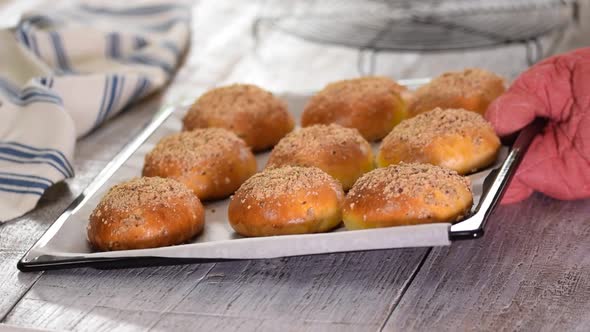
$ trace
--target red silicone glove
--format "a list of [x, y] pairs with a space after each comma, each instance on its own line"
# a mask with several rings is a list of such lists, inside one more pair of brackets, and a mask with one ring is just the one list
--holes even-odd
[[530, 196], [535, 190], [555, 198], [563, 200], [570, 200], [590, 197], [590, 48], [584, 48], [566, 54], [554, 56], [535, 65], [519, 76], [506, 93], [501, 96], [490, 105], [485, 116], [493, 125], [498, 135], [502, 136], [515, 132], [533, 121], [535, 117], [549, 118], [549, 122], [543, 132], [533, 140], [501, 203], [510, 203], [520, 201]]

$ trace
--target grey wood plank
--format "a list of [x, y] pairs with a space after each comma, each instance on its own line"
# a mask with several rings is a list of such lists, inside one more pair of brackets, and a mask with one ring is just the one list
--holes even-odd
[[4, 282], [0, 288], [0, 316], [3, 317], [11, 310], [13, 306], [20, 298], [33, 284], [38, 278], [40, 274], [33, 274], [21, 275], [16, 268], [16, 261], [22, 256], [23, 252], [21, 251], [0, 251], [0, 282]]
[[279, 331], [291, 332], [307, 331], [330, 332], [354, 332], [361, 331], [376, 330], [374, 325], [338, 322], [329, 322], [309, 321], [297, 322], [293, 325], [293, 320], [248, 318], [228, 316], [177, 313], [172, 313], [167, 315], [149, 330], [160, 331], [199, 331], [203, 330], [220, 331], [232, 330], [249, 331]]
[[252, 317], [264, 319], [288, 319], [304, 321], [316, 321], [361, 324], [379, 324], [388, 313], [389, 307], [405, 288], [407, 281], [427, 252], [425, 248], [311, 256], [257, 261], [238, 264], [229, 263], [217, 264], [212, 270], [208, 282], [198, 285], [182, 302], [178, 303], [172, 311], [215, 314], [220, 313], [236, 316]]
[[25, 325], [63, 330], [97, 330], [110, 331], [115, 327], [119, 330], [147, 329], [160, 316], [152, 314], [166, 310], [180, 301], [190, 289], [201, 282], [211, 268], [211, 264], [200, 265], [119, 270], [102, 270], [84, 269], [54, 272], [47, 272], [44, 277], [38, 281], [35, 288], [24, 297], [6, 319], [6, 323], [17, 325]]
[[181, 330], [194, 325], [204, 330], [232, 330], [238, 327], [243, 330], [268, 330], [285, 329], [294, 331], [313, 329], [377, 330], [390, 313], [392, 304], [396, 303], [428, 250], [421, 248], [347, 254], [337, 254], [254, 261], [225, 262], [214, 264], [104, 271], [87, 269], [47, 272], [19, 302], [7, 317], [6, 322], [11, 324], [80, 331], [88, 330], [107, 331], [115, 328], [120, 331], [148, 329], [165, 330]]
[[118, 119], [97, 130], [93, 135], [80, 140], [76, 147], [76, 158], [73, 165], [76, 173], [75, 177], [53, 186], [43, 195], [35, 210], [21, 217], [0, 225], [0, 322], [27, 290], [31, 287], [42, 273], [21, 274], [16, 268], [17, 261], [34, 243], [62, 212], [81, 192], [133, 135], [147, 120], [159, 106], [159, 99], [155, 97], [139, 105], [133, 110], [122, 114]]
[[49, 332], [54, 331], [56, 330], [39, 329], [31, 327], [23, 327], [12, 325], [4, 324], [0, 323], [0, 332]]
[[0, 322], [11, 308], [32, 285], [37, 280], [41, 273], [19, 273], [16, 267], [16, 263], [29, 248], [51, 224], [55, 219], [71, 202], [75, 197], [104, 166], [104, 162], [86, 161], [82, 164], [75, 165], [75, 170], [82, 173], [74, 179], [55, 185], [45, 193], [35, 210], [21, 218], [16, 219], [0, 226]]
[[490, 222], [488, 231], [482, 239], [456, 243], [449, 247], [434, 249], [388, 321], [385, 330], [427, 331], [432, 330], [477, 330], [488, 331], [511, 330], [540, 331], [590, 331], [590, 200], [570, 202], [560, 202], [538, 194], [519, 204], [500, 207]]

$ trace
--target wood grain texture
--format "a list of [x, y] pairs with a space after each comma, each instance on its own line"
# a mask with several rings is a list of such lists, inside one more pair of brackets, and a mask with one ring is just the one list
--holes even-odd
[[26, 327], [11, 325], [0, 323], [0, 332], [55, 332], [56, 330], [41, 329], [32, 327]]
[[0, 322], [14, 305], [39, 277], [41, 273], [20, 274], [16, 268], [16, 263], [61, 213], [82, 191], [106, 164], [140, 128], [160, 105], [157, 96], [145, 102], [138, 108], [123, 114], [110, 124], [95, 131], [90, 139], [81, 139], [76, 146], [76, 157], [74, 161], [75, 177], [53, 186], [42, 197], [35, 210], [21, 217], [0, 225]]
[[393, 304], [397, 302], [428, 250], [422, 249], [393, 250], [346, 254], [323, 255], [254, 261], [230, 262], [213, 264], [106, 271], [87, 269], [47, 272], [24, 297], [7, 317], [6, 322], [11, 324], [80, 331], [86, 330], [107, 331], [115, 327], [119, 330], [140, 330], [153, 328], [160, 330], [184, 330], [190, 326], [199, 330], [232, 330], [238, 327], [242, 330], [274, 330], [299, 331], [304, 329], [339, 330], [378, 329], [389, 315]]
[[590, 201], [560, 202], [540, 195], [536, 195], [521, 204], [500, 207], [494, 215], [483, 238], [476, 241], [455, 242], [451, 247], [434, 249], [387, 323], [385, 330], [423, 331], [432, 330], [442, 331], [473, 330], [491, 331], [510, 330], [539, 331], [589, 331], [590, 326]]
[[17, 262], [59, 215], [91, 180], [104, 166], [106, 162], [94, 162], [87, 160], [81, 165], [75, 165], [75, 169], [80, 175], [75, 178], [51, 187], [43, 196], [35, 210], [21, 218], [0, 225], [0, 322], [21, 297], [33, 284], [42, 273], [31, 273], [27, 274], [19, 273], [16, 267]]
[[[481, 240], [456, 244], [449, 248], [435, 250], [406, 293], [402, 294], [426, 253], [424, 249], [329, 255], [260, 261], [108, 271], [84, 269], [45, 273], [17, 273], [16, 262], [62, 211], [150, 117], [160, 103], [171, 103], [194, 98], [209, 87], [234, 82], [255, 83], [274, 91], [313, 91], [334, 80], [356, 76], [357, 51], [346, 48], [315, 44], [275, 31], [264, 31], [257, 45], [250, 35], [251, 24], [257, 15], [266, 11], [297, 12], [301, 2], [272, 0], [243, 2], [211, 0], [199, 2], [193, 9], [192, 45], [184, 64], [163, 94], [135, 107], [78, 142], [75, 161], [76, 177], [56, 186], [44, 196], [36, 210], [21, 218], [0, 226], [0, 320], [23, 326], [82, 331], [191, 330], [325, 330], [352, 331], [377, 330], [387, 322], [386, 330], [461, 330], [568, 329], [589, 330], [588, 255], [587, 203], [564, 203], [538, 197], [518, 205], [500, 209], [492, 222], [490, 232]], [[377, 73], [398, 78], [424, 77], [468, 66], [485, 67], [511, 78], [525, 68], [524, 47], [515, 46], [491, 50], [429, 54], [405, 53], [383, 53], [378, 56]], [[560, 51], [589, 44], [590, 12], [588, 3], [582, 2], [581, 25], [563, 38]]]

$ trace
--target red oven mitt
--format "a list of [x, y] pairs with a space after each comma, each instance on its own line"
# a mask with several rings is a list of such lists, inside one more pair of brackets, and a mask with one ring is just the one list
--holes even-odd
[[502, 203], [511, 203], [520, 201], [530, 196], [535, 190], [557, 199], [570, 200], [590, 197], [590, 48], [583, 48], [564, 54], [551, 57], [535, 65], [519, 76], [506, 93], [494, 101], [487, 110], [486, 117], [493, 125], [498, 135], [502, 136], [513, 133], [524, 127], [538, 117], [543, 117], [549, 119], [547, 126], [533, 141], [503, 198]]

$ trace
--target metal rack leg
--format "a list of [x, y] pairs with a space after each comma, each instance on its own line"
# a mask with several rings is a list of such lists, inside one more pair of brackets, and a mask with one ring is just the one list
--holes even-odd
[[367, 48], [359, 49], [357, 59], [357, 69], [360, 75], [363, 76], [373, 75], [375, 74], [377, 51], [374, 49]]
[[542, 44], [541, 43], [538, 38], [534, 38], [527, 41], [525, 41], [526, 59], [528, 65], [531, 66], [540, 60], [544, 57]]

